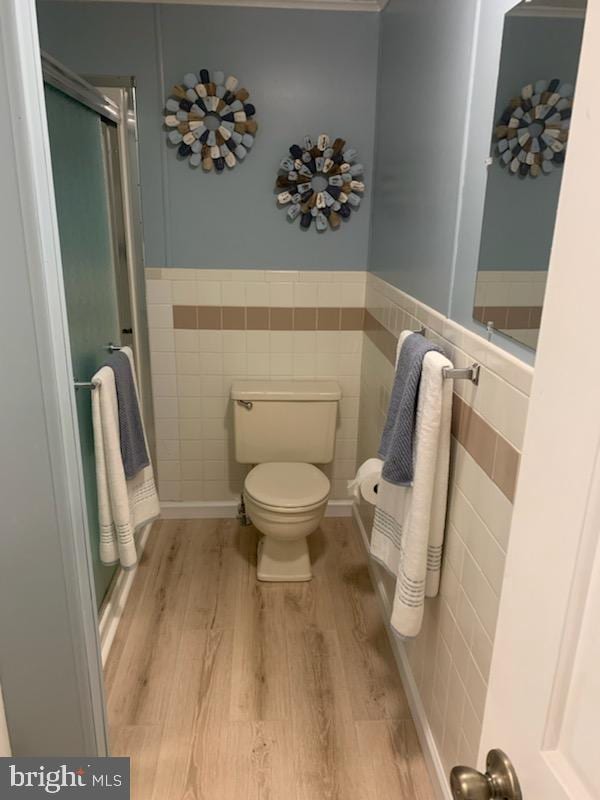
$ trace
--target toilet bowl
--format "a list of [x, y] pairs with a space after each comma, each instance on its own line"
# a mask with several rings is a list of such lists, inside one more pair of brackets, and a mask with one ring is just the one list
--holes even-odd
[[262, 581], [308, 581], [312, 576], [307, 541], [307, 537], [318, 527], [324, 515], [330, 492], [330, 482], [323, 472], [312, 464], [295, 462], [269, 462], [257, 465], [247, 475], [243, 491], [246, 512], [255, 526], [264, 535], [259, 544], [257, 560], [257, 578]]

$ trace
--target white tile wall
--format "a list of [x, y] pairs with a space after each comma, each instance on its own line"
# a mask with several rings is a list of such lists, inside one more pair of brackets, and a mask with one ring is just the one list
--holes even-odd
[[538, 328], [526, 329], [521, 329], [516, 328], [510, 329], [509, 333], [512, 338], [524, 344], [534, 350], [537, 350], [538, 345], [539, 333], [540, 332]]
[[533, 371], [532, 367], [458, 324], [369, 273], [366, 292], [366, 307], [377, 320], [397, 336], [404, 327], [416, 330], [423, 325], [427, 328], [429, 337], [440, 342], [456, 367], [466, 367], [476, 361], [482, 366], [478, 387], [467, 381], [457, 381], [454, 385], [455, 392], [470, 405], [497, 431], [517, 448], [521, 448]]
[[547, 271], [543, 270], [493, 270], [495, 271], [478, 271], [474, 305], [479, 306], [542, 306], [544, 298], [547, 278]]
[[[413, 674], [429, 719], [435, 740], [447, 771], [456, 763], [476, 763], [484, 708], [512, 509], [512, 504], [462, 446], [454, 441], [446, 535], [440, 594], [436, 599], [427, 601], [422, 631], [418, 637], [405, 645]], [[493, 427], [520, 450], [522, 444], [532, 373], [530, 367], [374, 276], [367, 278], [366, 307], [383, 325], [396, 334], [405, 328], [417, 330], [425, 324], [431, 337], [438, 339], [457, 366], [465, 366], [476, 360], [483, 365], [478, 388], [467, 382], [455, 382], [455, 391]], [[376, 453], [386, 412], [394, 371], [390, 363], [366, 335], [363, 347], [359, 421], [358, 458], [359, 463]], [[372, 508], [363, 503], [358, 508], [366, 528], [370, 531]], [[394, 589], [388, 580], [389, 592]]]
[[365, 299], [366, 271], [291, 271], [172, 269], [148, 268], [146, 272], [147, 286], [147, 300], [150, 305], [162, 304], [216, 306], [333, 307], [363, 307]]
[[234, 462], [232, 419], [229, 397], [231, 382], [237, 378], [336, 379], [344, 392], [338, 422], [335, 461], [323, 468], [332, 480], [332, 498], [347, 498], [346, 483], [356, 470], [359, 392], [363, 334], [359, 331], [241, 331], [173, 330], [172, 305], [221, 305], [359, 307], [364, 305], [366, 274], [361, 272], [159, 269], [147, 269], [147, 290], [157, 442], [159, 494], [164, 501], [206, 501], [238, 498], [247, 468]]

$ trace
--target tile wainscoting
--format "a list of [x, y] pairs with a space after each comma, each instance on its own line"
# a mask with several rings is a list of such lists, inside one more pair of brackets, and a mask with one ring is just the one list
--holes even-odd
[[232, 418], [229, 396], [232, 381], [239, 378], [336, 379], [342, 389], [334, 462], [323, 469], [332, 479], [332, 499], [347, 499], [346, 481], [355, 474], [366, 272], [157, 269], [146, 269], [153, 388], [157, 439], [159, 493], [162, 501], [220, 501], [238, 499], [248, 467], [234, 462]]
[[[397, 338], [401, 330], [426, 328], [427, 336], [439, 342], [457, 367], [465, 367], [476, 361], [482, 365], [479, 386], [466, 381], [454, 381], [452, 466], [444, 560], [440, 596], [427, 602], [423, 628], [419, 637], [403, 645], [445, 772], [457, 763], [476, 764], [488, 680], [520, 452], [522, 445], [533, 369], [370, 273], [367, 277], [365, 323], [361, 381], [358, 448], [358, 463], [376, 453], [386, 414], [394, 373], [393, 367]], [[370, 532], [373, 508], [362, 502], [357, 509], [366, 532]], [[379, 573], [391, 599], [394, 589], [386, 573]]]
[[516, 338], [521, 342], [533, 348], [537, 345], [547, 278], [547, 270], [484, 270], [478, 271], [473, 312], [473, 318], [484, 325], [490, 323], [498, 330]]

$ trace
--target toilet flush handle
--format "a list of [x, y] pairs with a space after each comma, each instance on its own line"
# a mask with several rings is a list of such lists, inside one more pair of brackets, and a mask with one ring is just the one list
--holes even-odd
[[243, 399], [238, 399], [237, 401], [239, 405], [240, 405], [244, 406], [247, 410], [251, 410], [253, 408], [253, 404], [252, 401], [242, 400]]

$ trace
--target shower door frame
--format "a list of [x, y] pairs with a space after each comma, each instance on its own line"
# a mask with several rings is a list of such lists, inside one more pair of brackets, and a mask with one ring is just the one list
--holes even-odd
[[[129, 84], [130, 91], [117, 102], [103, 93], [100, 88], [70, 70], [46, 52], [41, 51], [42, 68], [44, 81], [99, 115], [107, 124], [102, 124], [102, 137], [108, 204], [107, 211], [111, 235], [117, 296], [120, 336], [119, 343], [132, 346], [138, 370], [144, 368], [144, 377], [149, 377], [149, 347], [141, 342], [143, 331], [139, 314], [140, 300], [135, 273], [138, 258], [142, 263], [141, 223], [136, 237], [132, 219], [132, 187], [127, 184], [132, 179], [137, 180], [139, 176], [126, 169], [131, 158], [129, 136], [133, 132], [137, 148], [137, 131], [134, 118], [132, 127], [130, 118], [134, 111], [134, 83]], [[104, 661], [106, 627], [105, 606], [120, 572], [117, 568], [100, 608], [96, 599], [99, 616], [96, 620], [97, 640], [102, 665]], [[153, 427], [153, 413], [151, 397], [144, 389], [145, 381], [140, 383], [140, 405], [147, 427]], [[106, 705], [102, 694], [103, 716], [106, 717]], [[133, 334], [125, 334], [124, 326], [133, 330]], [[104, 719], [104, 733], [106, 737], [107, 723]], [[86, 526], [86, 536], [89, 545], [89, 531]], [[93, 586], [93, 570], [89, 574]]]
[[[81, 76], [71, 71], [48, 53], [41, 51], [42, 68], [44, 83], [50, 86], [95, 114], [101, 122], [100, 136], [104, 178], [106, 190], [105, 205], [116, 293], [118, 325], [111, 342], [118, 345], [123, 344], [122, 331], [122, 325], [132, 325], [131, 295], [129, 284], [130, 264], [128, 254], [128, 240], [124, 208], [123, 180], [120, 149], [122, 118], [121, 108], [111, 99], [91, 85]], [[96, 605], [101, 623], [103, 609], [119, 574], [119, 569], [114, 567], [102, 598], [96, 592]], [[101, 652], [103, 643], [102, 624], [99, 624]], [[88, 376], [78, 375], [79, 380], [88, 380]], [[99, 347], [109, 342], [97, 342]], [[90, 536], [89, 521], [86, 535]]]
[[137, 375], [141, 409], [152, 460], [156, 464], [155, 422], [152, 393], [148, 318], [145, 299], [144, 248], [140, 173], [138, 147], [137, 102], [137, 90], [135, 77], [130, 75], [119, 76], [94, 74], [83, 76], [84, 80], [101, 92], [108, 89], [119, 93], [119, 99], [111, 98], [120, 109], [121, 119], [117, 133], [123, 231], [126, 254], [126, 274], [121, 277], [127, 284], [130, 324], [133, 330], [133, 336], [125, 335], [124, 343], [132, 345]]

